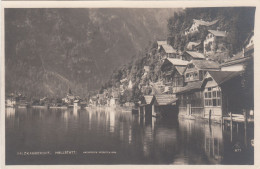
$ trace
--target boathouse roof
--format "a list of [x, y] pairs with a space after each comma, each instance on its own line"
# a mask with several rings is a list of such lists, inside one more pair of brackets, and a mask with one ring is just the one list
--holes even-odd
[[176, 95], [161, 94], [163, 95], [155, 95], [155, 100], [158, 105], [170, 105], [174, 103], [178, 100], [175, 96]]
[[225, 37], [226, 36], [226, 32], [225, 31], [211, 30], [207, 30], [215, 36], [220, 37]]
[[144, 103], [142, 104], [151, 104], [153, 97], [152, 95], [145, 95], [144, 98]]
[[241, 75], [242, 71], [208, 71], [206, 76], [205, 77], [206, 80], [207, 78], [208, 80], [209, 76], [219, 85], [220, 85], [240, 75]]

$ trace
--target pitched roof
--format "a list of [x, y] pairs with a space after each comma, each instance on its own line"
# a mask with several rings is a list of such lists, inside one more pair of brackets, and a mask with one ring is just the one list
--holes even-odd
[[204, 59], [205, 57], [203, 53], [196, 52], [192, 51], [186, 51], [188, 54], [194, 58]]
[[222, 67], [224, 67], [237, 64], [245, 62], [253, 58], [254, 57], [241, 57], [241, 54], [238, 54], [236, 57], [236, 55], [230, 59], [220, 65]]
[[178, 52], [174, 49], [173, 48], [173, 47], [167, 44], [163, 44], [162, 46], [166, 53], [175, 53]]
[[194, 82], [190, 82], [185, 86], [181, 88], [177, 91], [176, 92], [176, 93], [180, 93], [187, 92], [192, 90], [199, 89], [202, 87], [203, 82], [201, 81], [198, 81]]
[[195, 47], [201, 44], [201, 42], [189, 42], [187, 45], [187, 49], [190, 49], [191, 51], [193, 45]]
[[193, 21], [199, 25], [208, 26], [210, 26], [215, 24], [219, 21], [217, 20], [216, 20], [209, 22], [201, 20], [193, 19]]
[[160, 95], [155, 95], [155, 99], [159, 105], [169, 105], [176, 102], [178, 99], [174, 96], [176, 95], [171, 95], [164, 94]]
[[147, 104], [151, 104], [151, 102], [153, 98], [153, 96], [149, 95], [145, 95], [144, 98], [145, 103]]
[[208, 71], [208, 73], [215, 81], [218, 85], [220, 85], [229, 80], [240, 75], [242, 71]]
[[226, 36], [226, 32], [224, 31], [212, 30], [208, 30], [209, 32], [216, 36], [221, 37], [225, 37]]
[[167, 41], [157, 41], [158, 46], [159, 46], [167, 44]]
[[176, 70], [178, 71], [180, 75], [183, 75], [186, 68], [187, 67], [179, 66], [175, 66]]
[[173, 65], [178, 66], [176, 65], [181, 66], [186, 66], [189, 62], [184, 60], [171, 58], [167, 58], [166, 60], [167, 60], [173, 64]]
[[201, 69], [219, 69], [220, 67], [218, 63], [213, 61], [207, 60], [191, 60], [189, 64], [192, 63], [198, 68]]

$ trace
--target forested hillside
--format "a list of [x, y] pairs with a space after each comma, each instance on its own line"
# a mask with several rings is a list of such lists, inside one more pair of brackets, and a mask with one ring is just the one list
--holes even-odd
[[61, 97], [66, 95], [70, 86], [73, 93], [84, 97], [91, 91], [99, 89], [102, 83], [106, 82], [111, 75], [113, 70], [137, 57], [141, 57], [144, 50], [150, 44], [157, 39], [162, 39], [166, 37], [167, 33], [167, 20], [177, 9], [5, 9], [5, 52], [6, 94], [17, 91], [29, 96], [57, 96]]
[[[168, 20], [168, 34], [167, 39], [169, 44], [171, 44], [174, 48], [183, 53], [187, 50], [186, 47], [188, 42], [201, 41], [200, 51], [203, 52], [203, 42], [209, 30], [205, 27], [201, 27], [197, 33], [185, 36], [184, 31], [191, 27], [194, 19], [209, 21], [218, 20], [218, 22], [210, 28], [225, 31], [228, 33], [225, 39], [228, 51], [225, 58], [232, 58], [234, 54], [242, 50], [243, 44], [250, 32], [252, 32], [254, 28], [255, 8], [188, 8], [184, 10], [185, 11], [173, 13], [172, 17]], [[122, 99], [125, 101], [135, 101], [143, 94], [149, 94], [153, 91], [150, 89], [141, 92], [140, 86], [144, 86], [148, 83], [154, 83], [161, 79], [161, 72], [160, 67], [162, 63], [159, 59], [160, 53], [157, 52], [156, 40], [151, 46], [144, 51], [142, 58], [138, 58], [133, 61], [114, 71], [109, 81], [102, 86], [100, 93], [102, 93], [104, 89], [115, 88], [119, 88], [120, 84], [120, 80], [126, 78], [134, 83], [134, 86], [132, 90], [126, 90]], [[143, 79], [144, 71], [144, 66], [150, 66], [150, 72]], [[223, 62], [224, 59], [218, 57], [224, 57], [220, 55], [212, 59], [216, 61]]]

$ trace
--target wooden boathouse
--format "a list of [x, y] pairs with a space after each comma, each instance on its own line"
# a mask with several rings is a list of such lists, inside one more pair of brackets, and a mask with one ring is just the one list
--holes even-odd
[[228, 113], [231, 112], [238, 114], [243, 114], [242, 110], [244, 109], [243, 105], [244, 99], [243, 92], [244, 94], [241, 84], [241, 76], [242, 72], [240, 71], [209, 71], [206, 75], [204, 81], [204, 91], [203, 89], [204, 97], [204, 118], [211, 120], [217, 121], [221, 121], [223, 116], [228, 116]]
[[141, 98], [141, 103], [139, 109], [140, 107], [140, 113], [142, 113], [146, 116], [151, 116], [152, 114], [152, 104], [151, 104], [154, 97], [153, 95], [146, 95]]
[[152, 103], [152, 116], [156, 117], [161, 116], [167, 117], [171, 116], [176, 117], [178, 116], [178, 109], [176, 105], [176, 101], [178, 100], [175, 95], [163, 94], [159, 95], [155, 95], [152, 100], [151, 105]]

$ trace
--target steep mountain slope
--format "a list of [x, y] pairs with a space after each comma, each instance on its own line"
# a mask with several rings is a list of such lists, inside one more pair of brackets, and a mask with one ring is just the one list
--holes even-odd
[[108, 79], [114, 69], [123, 64], [131, 61], [133, 57], [138, 57], [143, 50], [155, 39], [165, 39], [167, 32], [167, 20], [174, 12], [180, 10], [168, 9], [5, 9], [5, 39], [6, 93], [20, 91], [30, 96], [64, 96], [70, 86], [74, 93], [84, 96], [90, 91], [97, 89]]

